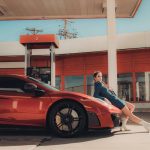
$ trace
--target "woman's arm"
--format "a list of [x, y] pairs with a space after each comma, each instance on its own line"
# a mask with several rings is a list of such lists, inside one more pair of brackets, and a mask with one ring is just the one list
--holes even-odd
[[98, 98], [102, 100], [103, 100], [105, 99], [106, 98], [100, 95], [100, 90], [102, 86], [103, 85], [99, 82], [96, 82], [95, 85], [94, 97]]
[[101, 100], [105, 100], [105, 97], [99, 96], [97, 97], [101, 99]]
[[105, 99], [103, 100], [109, 104], [113, 104], [106, 98], [104, 98]]

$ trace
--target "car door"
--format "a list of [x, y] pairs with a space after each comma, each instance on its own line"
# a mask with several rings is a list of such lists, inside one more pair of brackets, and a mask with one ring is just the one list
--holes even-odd
[[0, 123], [3, 124], [8, 124], [27, 125], [42, 125], [44, 121], [45, 112], [44, 107], [44, 101], [49, 100], [49, 96], [46, 95], [37, 97], [33, 94], [35, 93], [29, 93], [24, 91], [24, 86], [27, 82], [21, 79], [20, 79], [13, 77], [1, 77], [0, 80]]
[[10, 122], [11, 118], [12, 108], [12, 102], [11, 98], [10, 98], [7, 96], [5, 95], [8, 93], [3, 91], [3, 93], [0, 88], [0, 123], [4, 123], [4, 124], [8, 122]]
[[0, 123], [4, 123], [5, 124], [10, 123], [16, 118], [13, 118], [13, 114], [15, 110], [14, 107], [14, 103], [16, 103], [16, 99], [14, 98], [16, 98], [18, 93], [23, 92], [18, 90], [20, 89], [18, 89], [16, 84], [15, 84], [14, 80], [8, 77], [0, 77]]
[[13, 114], [16, 120], [17, 125], [18, 124], [27, 125], [32, 125], [43, 126], [43, 125], [45, 122], [45, 114], [47, 110], [44, 108], [48, 108], [46, 107], [45, 106], [51, 102], [49, 96], [45, 94], [46, 95], [40, 96], [35, 96], [34, 93], [21, 93], [16, 99], [15, 97], [16, 102], [14, 102], [14, 106], [17, 105], [16, 112]]

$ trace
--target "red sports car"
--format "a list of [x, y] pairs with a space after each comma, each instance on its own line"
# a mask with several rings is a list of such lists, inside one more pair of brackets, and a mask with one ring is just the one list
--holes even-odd
[[25, 76], [15, 75], [1, 75], [0, 78], [0, 124], [7, 125], [15, 125], [32, 126], [45, 127], [56, 134], [65, 137], [69, 137], [80, 134], [86, 129], [91, 128], [99, 129], [97, 128], [112, 128], [119, 125], [120, 121], [120, 117], [121, 111], [117, 108], [101, 100], [84, 94], [72, 92], [65, 91], [61, 91], [51, 86], [33, 78]]

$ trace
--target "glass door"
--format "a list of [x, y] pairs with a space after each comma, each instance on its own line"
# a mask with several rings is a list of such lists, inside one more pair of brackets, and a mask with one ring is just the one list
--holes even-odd
[[133, 100], [133, 96], [132, 91], [133, 90], [132, 85], [132, 74], [130, 73], [125, 73], [123, 74], [118, 74], [118, 97], [122, 99], [127, 101], [131, 101]]
[[146, 74], [144, 72], [140, 72], [135, 74], [136, 76], [136, 100], [137, 102], [141, 102], [146, 100], [146, 85], [147, 87], [145, 80], [146, 82]]

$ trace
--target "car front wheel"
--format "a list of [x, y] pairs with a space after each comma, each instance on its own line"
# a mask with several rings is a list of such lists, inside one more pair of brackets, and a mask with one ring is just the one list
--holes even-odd
[[63, 101], [57, 104], [49, 111], [48, 118], [48, 128], [52, 129], [50, 130], [52, 131], [59, 136], [64, 137], [70, 137], [81, 134], [85, 129], [87, 124], [87, 119], [85, 111], [83, 107], [79, 104], [75, 102], [71, 101], [67, 100], [69, 101]]

